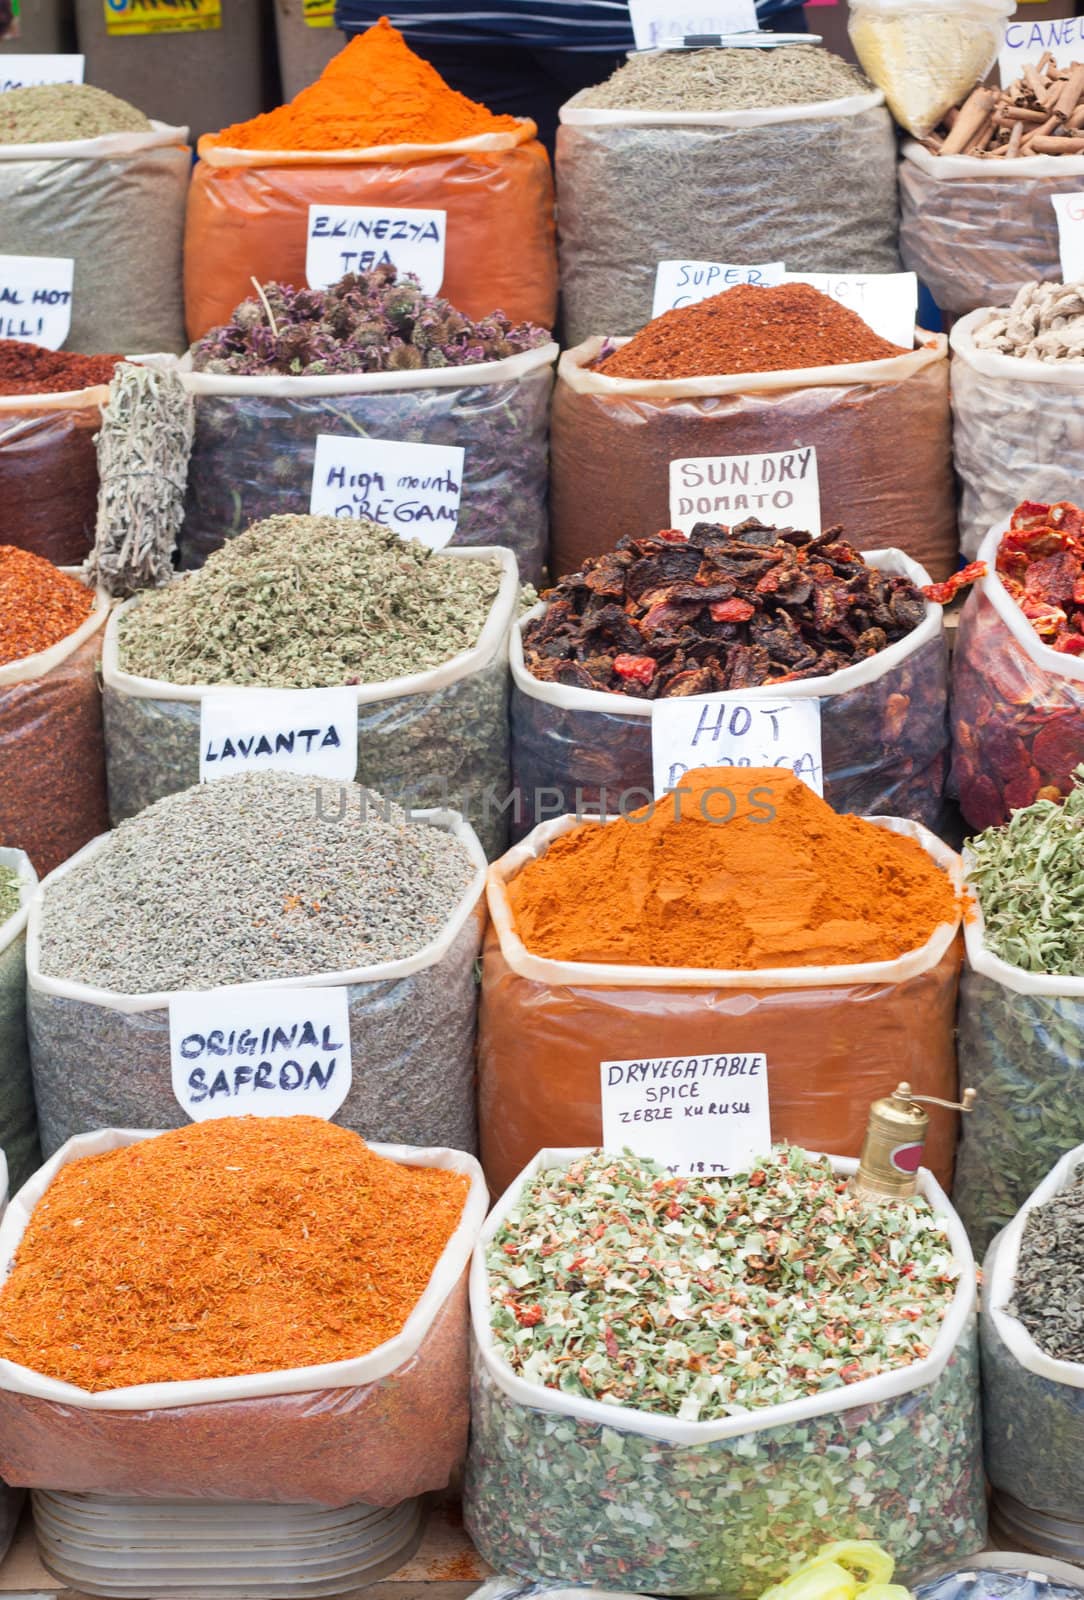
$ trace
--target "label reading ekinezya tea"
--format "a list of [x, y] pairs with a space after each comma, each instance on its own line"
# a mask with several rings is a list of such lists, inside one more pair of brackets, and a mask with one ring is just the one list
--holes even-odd
[[462, 489], [466, 448], [325, 434], [317, 435], [309, 509], [311, 514], [370, 519], [391, 527], [403, 537], [415, 539], [436, 550], [445, 547], [456, 533]]
[[447, 214], [445, 210], [396, 208], [379, 206], [309, 205], [305, 274], [310, 288], [327, 289], [347, 274], [367, 272], [381, 265], [394, 265], [400, 274], [413, 273], [419, 278], [424, 294], [438, 295], [444, 278]]
[[[704, 696], [671, 696], [652, 702], [651, 719], [654, 793], [656, 798], [678, 788], [685, 773], [697, 768], [726, 766], [789, 769], [823, 797], [823, 775], [820, 702], [816, 697], [760, 699], [733, 692]], [[718, 820], [726, 821], [724, 800], [720, 798]]]
[[655, 1160], [676, 1175], [726, 1175], [771, 1150], [767, 1057], [759, 1052], [600, 1062], [604, 1148], [617, 1154], [626, 1148], [643, 1157]]
[[205, 694], [201, 701], [200, 738], [200, 782], [205, 782], [250, 770], [275, 770], [320, 777], [337, 782], [350, 782], [355, 778], [357, 763], [357, 695], [349, 686], [309, 690], [288, 690], [253, 688], [224, 689]]
[[6, 256], [0, 256], [0, 338], [35, 343], [53, 351], [61, 349], [70, 332], [72, 309], [74, 263], [72, 259], [37, 256]]
[[678, 459], [670, 462], [670, 526], [687, 533], [700, 521], [737, 523], [752, 515], [769, 524], [783, 524], [817, 534], [821, 532], [820, 497], [815, 447], [803, 447], [756, 455]]
[[215, 30], [221, 28], [221, 0], [104, 0], [104, 13], [107, 33], [111, 36], [138, 35]]

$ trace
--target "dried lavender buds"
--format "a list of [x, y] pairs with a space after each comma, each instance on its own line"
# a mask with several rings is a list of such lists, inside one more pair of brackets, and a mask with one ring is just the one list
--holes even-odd
[[702, 1422], [799, 1399], [905, 1366], [928, 1356], [955, 1291], [958, 1273], [944, 1226], [924, 1198], [871, 1204], [855, 1198], [827, 1160], [785, 1147], [747, 1173], [731, 1178], [668, 1179], [653, 1162], [596, 1151], [536, 1177], [490, 1245], [488, 1257], [495, 1343], [514, 1371], [527, 1381], [603, 1402]]

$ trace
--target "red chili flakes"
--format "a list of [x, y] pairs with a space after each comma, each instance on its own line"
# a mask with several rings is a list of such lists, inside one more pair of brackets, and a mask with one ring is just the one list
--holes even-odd
[[93, 610], [94, 598], [91, 590], [43, 558], [13, 546], [0, 545], [0, 666], [18, 660], [48, 648], [76, 631]]

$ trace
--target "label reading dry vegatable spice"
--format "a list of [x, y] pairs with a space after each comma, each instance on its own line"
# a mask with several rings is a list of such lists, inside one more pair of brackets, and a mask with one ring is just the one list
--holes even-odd
[[761, 454], [672, 460], [670, 464], [670, 519], [672, 527], [688, 534], [699, 521], [734, 523], [755, 514], [767, 521], [811, 531], [815, 536], [821, 532], [820, 498], [816, 450], [812, 446]]
[[400, 275], [413, 274], [418, 278], [423, 294], [438, 295], [444, 278], [447, 229], [446, 210], [363, 206], [309, 206], [306, 258], [306, 276], [309, 288], [327, 290], [348, 274], [367, 273], [380, 266], [393, 266]]
[[38, 256], [0, 255], [0, 338], [32, 343], [52, 351], [59, 350], [69, 336], [71, 322], [74, 272], [73, 259]]
[[755, 265], [741, 265], [695, 260], [663, 260], [657, 266], [652, 313], [653, 319], [668, 310], [696, 303], [726, 290], [740, 283], [764, 286], [782, 283], [784, 279], [784, 263], [778, 262]]
[[316, 441], [310, 502], [310, 514], [373, 520], [396, 531], [402, 537], [416, 540], [432, 549], [443, 549], [453, 538], [458, 522], [465, 456], [465, 448], [320, 434]]
[[[688, 771], [708, 767], [788, 768], [822, 797], [824, 789], [820, 700], [814, 697], [774, 699], [767, 701], [710, 695], [669, 697], [652, 702], [651, 725], [654, 790], [656, 799], [677, 788]], [[726, 822], [726, 799], [720, 794], [717, 814], [719, 822]], [[767, 796], [764, 821], [770, 820]]]
[[104, 0], [104, 13], [107, 33], [111, 36], [143, 35], [161, 33], [218, 30], [221, 26], [221, 0]]
[[761, 1052], [602, 1062], [600, 1066], [604, 1147], [616, 1153], [626, 1150], [658, 1163], [674, 1175], [728, 1175], [771, 1149], [771, 1138], [767, 1058]]
[[301, 1114], [331, 1118], [342, 1105], [351, 1086], [352, 1066], [347, 989], [343, 987], [256, 990], [240, 987], [172, 995], [168, 1005], [173, 1092], [184, 1113], [195, 1121], [248, 1114], [275, 1116]]
[[357, 695], [348, 687], [307, 690], [245, 688], [206, 694], [201, 701], [200, 734], [200, 782], [228, 777], [245, 770], [273, 770], [312, 775], [336, 781], [353, 781], [357, 766]]

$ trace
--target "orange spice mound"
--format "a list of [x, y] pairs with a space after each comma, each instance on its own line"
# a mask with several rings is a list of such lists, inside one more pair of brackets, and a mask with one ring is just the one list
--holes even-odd
[[894, 959], [925, 944], [939, 923], [954, 923], [960, 911], [952, 882], [918, 842], [851, 815], [839, 815], [792, 773], [777, 769], [717, 768], [689, 772], [675, 793], [607, 825], [585, 823], [564, 834], [510, 883], [508, 892], [517, 932], [530, 953], [555, 960], [696, 968], [753, 969], [852, 964]]
[[0, 544], [0, 666], [48, 649], [78, 630], [94, 608], [93, 591], [43, 557], [15, 546]]
[[329, 151], [399, 144], [440, 144], [484, 134], [517, 129], [515, 117], [492, 114], [485, 106], [448, 87], [435, 68], [410, 51], [401, 33], [384, 18], [353, 40], [328, 64], [321, 76], [286, 105], [205, 137], [208, 144], [235, 149]]
[[35, 1209], [0, 1297], [0, 1356], [92, 1392], [140, 1384], [276, 1371], [362, 1356], [398, 1333], [425, 1289], [438, 1259], [459, 1222], [470, 1184], [464, 1175], [444, 1170], [402, 1167], [372, 1152], [357, 1134], [311, 1116], [225, 1118], [199, 1123], [63, 1167]]

